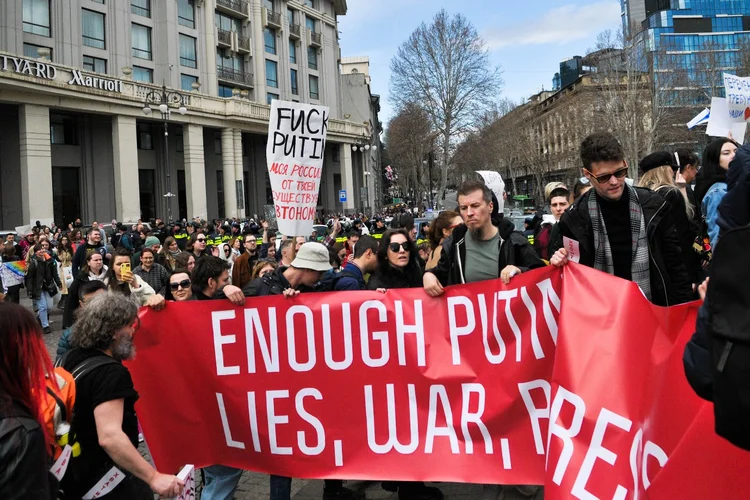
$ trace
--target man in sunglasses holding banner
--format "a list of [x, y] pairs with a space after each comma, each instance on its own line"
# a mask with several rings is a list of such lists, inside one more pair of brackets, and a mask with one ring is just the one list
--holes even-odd
[[581, 156], [584, 174], [594, 188], [582, 196], [563, 214], [550, 249], [553, 253], [551, 264], [562, 268], [571, 258], [562, 238], [568, 238], [577, 249], [578, 262], [638, 284], [646, 297], [654, 304], [664, 306], [674, 305], [692, 300], [691, 286], [682, 258], [676, 231], [666, 202], [657, 193], [628, 185], [625, 180], [628, 170], [622, 146], [614, 136], [605, 132], [597, 132], [586, 138], [581, 145]]

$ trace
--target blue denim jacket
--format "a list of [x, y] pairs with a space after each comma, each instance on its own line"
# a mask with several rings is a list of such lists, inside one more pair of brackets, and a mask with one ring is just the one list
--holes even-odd
[[718, 208], [721, 201], [727, 192], [727, 184], [723, 182], [715, 182], [708, 190], [702, 201], [702, 212], [705, 216], [706, 220], [711, 247], [715, 248], [719, 235], [720, 229], [717, 223], [718, 214]]

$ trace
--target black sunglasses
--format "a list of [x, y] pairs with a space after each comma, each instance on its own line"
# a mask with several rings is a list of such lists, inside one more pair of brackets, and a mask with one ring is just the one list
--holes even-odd
[[620, 179], [626, 176], [628, 171], [628, 167], [626, 166], [612, 173], [604, 174], [599, 176], [595, 176], [594, 174], [587, 170], [586, 170], [596, 182], [600, 184], [609, 182], [613, 175], [616, 179]]
[[391, 242], [389, 245], [389, 249], [393, 252], [398, 254], [400, 248], [407, 252], [411, 251], [409, 249], [408, 242], [399, 243], [395, 242]]
[[204, 242], [207, 240], [204, 238], [197, 238], [196, 241], [199, 242]]
[[170, 282], [169, 286], [172, 291], [177, 291], [180, 287], [184, 289], [188, 289], [191, 285], [191, 281], [188, 279], [186, 279], [176, 283], [172, 282]]

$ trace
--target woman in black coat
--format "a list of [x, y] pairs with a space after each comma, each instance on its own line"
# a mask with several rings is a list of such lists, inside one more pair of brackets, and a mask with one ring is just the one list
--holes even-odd
[[415, 243], [411, 240], [406, 229], [389, 229], [382, 237], [377, 255], [378, 259], [378, 267], [376, 271], [370, 278], [367, 289], [415, 288], [422, 287], [422, 271], [417, 259], [419, 258]]

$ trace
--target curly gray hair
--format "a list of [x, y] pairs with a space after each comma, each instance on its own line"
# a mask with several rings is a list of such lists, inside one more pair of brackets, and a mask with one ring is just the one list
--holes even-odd
[[133, 323], [137, 316], [138, 310], [138, 305], [133, 298], [118, 293], [108, 292], [99, 294], [78, 311], [77, 318], [72, 328], [72, 346], [82, 348], [90, 348], [106, 350], [112, 347], [115, 335], [118, 329]]

